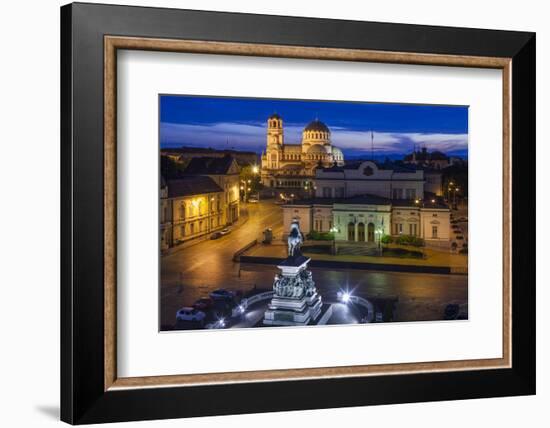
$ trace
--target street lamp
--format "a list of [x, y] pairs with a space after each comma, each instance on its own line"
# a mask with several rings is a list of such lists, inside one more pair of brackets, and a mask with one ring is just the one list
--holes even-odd
[[335, 255], [336, 255], [336, 242], [335, 244], [336, 238], [336, 233], [339, 233], [339, 229], [336, 227], [334, 226], [329, 229], [330, 234], [331, 232], [332, 234], [332, 254]]
[[243, 193], [243, 201], [246, 202], [247, 202], [247, 182], [244, 180], [240, 180], [241, 184], [240, 188]]
[[253, 175], [254, 174], [258, 174], [259, 170], [258, 166], [256, 165], [255, 164], [252, 168]]
[[344, 291], [344, 289], [340, 289], [337, 293], [337, 300], [341, 301], [342, 303], [347, 304], [351, 302], [353, 297], [353, 293], [354, 289], [350, 290], [347, 287]]
[[378, 237], [378, 248], [380, 251], [381, 247], [381, 240], [384, 230], [382, 226], [380, 225], [375, 229], [375, 233]]

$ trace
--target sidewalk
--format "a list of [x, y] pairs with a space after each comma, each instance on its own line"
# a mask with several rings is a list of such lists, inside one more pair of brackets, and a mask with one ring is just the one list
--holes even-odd
[[[168, 249], [161, 252], [161, 256], [165, 256], [173, 254], [179, 251], [193, 246], [203, 242], [209, 240], [211, 235], [216, 231], [221, 229], [224, 227], [221, 227], [214, 230], [208, 232], [198, 237], [189, 240], [178, 245]], [[238, 220], [229, 226], [233, 231], [244, 225], [248, 221], [249, 217], [247, 208], [241, 208], [240, 213]]]

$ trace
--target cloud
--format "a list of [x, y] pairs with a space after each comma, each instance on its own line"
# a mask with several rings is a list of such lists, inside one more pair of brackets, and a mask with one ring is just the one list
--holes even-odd
[[[426, 133], [379, 132], [373, 132], [372, 139], [372, 144], [377, 152], [388, 153], [402, 153], [412, 151], [415, 146], [420, 147], [425, 147], [429, 150], [438, 150], [443, 152], [460, 151], [467, 150], [468, 140], [468, 134]], [[343, 149], [351, 149], [357, 151], [371, 151], [371, 131], [340, 130], [334, 129], [332, 133], [332, 143]]]
[[[261, 151], [266, 145], [266, 131], [264, 122], [256, 122], [238, 123], [222, 122], [207, 124], [180, 124], [163, 122], [160, 126], [161, 141], [163, 145], [168, 146], [186, 145], [198, 147], [227, 148], [236, 148], [247, 150]], [[429, 150], [439, 150], [443, 152], [467, 152], [468, 140], [468, 134], [401, 132], [373, 132], [373, 140], [374, 150], [379, 154], [408, 153], [415, 147], [425, 147]], [[359, 130], [342, 127], [331, 127], [332, 143], [346, 152], [371, 152], [371, 132], [367, 130]], [[297, 124], [285, 124], [285, 143], [290, 144], [300, 144], [303, 125]]]

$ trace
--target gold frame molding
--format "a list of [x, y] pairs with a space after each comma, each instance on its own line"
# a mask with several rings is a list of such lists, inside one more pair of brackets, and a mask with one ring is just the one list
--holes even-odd
[[[292, 380], [320, 378], [357, 377], [362, 376], [504, 368], [511, 368], [511, 273], [511, 186], [512, 182], [511, 155], [511, 58], [446, 55], [292, 46], [165, 39], [105, 36], [104, 41], [104, 330], [104, 390], [151, 387], [188, 386], [210, 384]], [[387, 63], [452, 66], [501, 69], [503, 81], [503, 320], [502, 328], [503, 338], [502, 358], [393, 364], [235, 372], [121, 378], [117, 377], [116, 356], [116, 207], [116, 107], [117, 49], [250, 56]]]

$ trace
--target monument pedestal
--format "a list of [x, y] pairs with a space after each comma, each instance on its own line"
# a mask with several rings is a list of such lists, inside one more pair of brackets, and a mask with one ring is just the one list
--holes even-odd
[[322, 307], [322, 301], [320, 296], [317, 292], [313, 281], [311, 272], [307, 269], [307, 265], [310, 259], [300, 254], [295, 256], [290, 256], [277, 267], [281, 270], [281, 275], [276, 275], [273, 287], [274, 291], [274, 295], [264, 315], [263, 325], [286, 326], [295, 326], [315, 324], [318, 320]]

